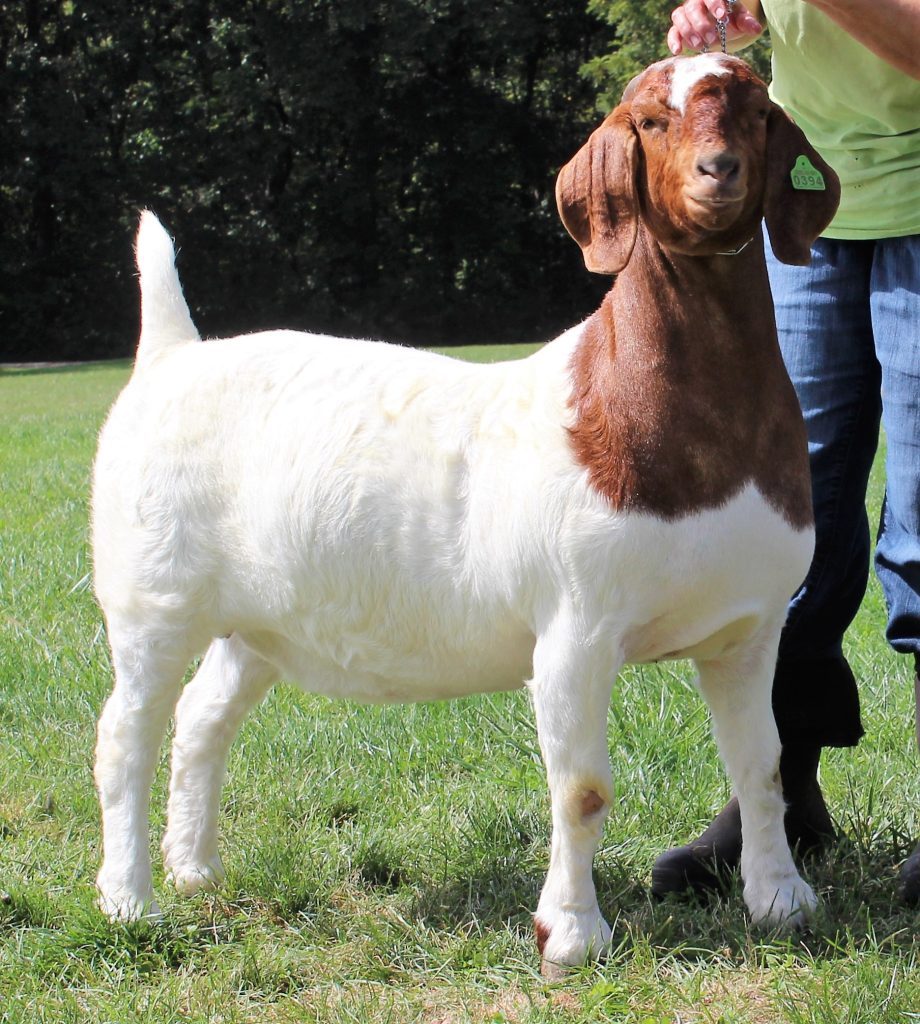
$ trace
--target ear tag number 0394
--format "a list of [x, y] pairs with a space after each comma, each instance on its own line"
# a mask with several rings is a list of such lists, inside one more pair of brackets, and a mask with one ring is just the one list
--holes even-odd
[[813, 166], [807, 156], [799, 155], [791, 172], [791, 179], [794, 190], [809, 190], [824, 191], [826, 187], [823, 176], [819, 170]]

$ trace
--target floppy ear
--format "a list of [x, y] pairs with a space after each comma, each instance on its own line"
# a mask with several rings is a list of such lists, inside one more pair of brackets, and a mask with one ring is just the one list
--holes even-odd
[[621, 105], [606, 119], [574, 157], [561, 169], [556, 186], [557, 204], [564, 226], [581, 247], [587, 268], [595, 273], [617, 274], [627, 265], [635, 242], [638, 222], [638, 204], [635, 181], [638, 158], [638, 141], [626, 109]]
[[764, 214], [774, 254], [783, 263], [806, 266], [810, 261], [810, 246], [832, 220], [839, 202], [840, 187], [837, 175], [808, 142], [803, 132], [776, 104], [771, 104], [767, 133], [767, 167], [764, 206]]

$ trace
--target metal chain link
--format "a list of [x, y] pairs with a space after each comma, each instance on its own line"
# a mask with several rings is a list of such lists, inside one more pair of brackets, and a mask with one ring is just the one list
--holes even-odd
[[725, 0], [726, 8], [726, 16], [717, 21], [717, 25], [722, 53], [727, 53], [727, 25], [732, 15], [733, 7], [737, 0]]

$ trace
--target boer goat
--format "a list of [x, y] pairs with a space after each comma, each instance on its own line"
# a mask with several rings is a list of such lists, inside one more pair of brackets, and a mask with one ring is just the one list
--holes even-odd
[[[741, 59], [718, 54], [657, 63], [631, 83], [619, 105], [558, 176], [560, 214], [591, 270], [617, 277], [598, 312], [523, 361], [478, 366], [385, 344], [279, 331], [201, 343], [180, 289], [171, 242], [153, 214], [143, 214], [136, 244], [143, 318], [135, 370], [102, 430], [94, 475], [93, 530], [96, 593], [106, 618], [116, 678], [99, 722], [95, 774], [102, 810], [105, 856], [98, 878], [101, 907], [114, 919], [154, 916], [148, 821], [150, 779], [171, 713], [177, 714], [164, 855], [171, 881], [186, 894], [221, 879], [216, 819], [228, 749], [245, 715], [283, 678], [312, 692], [371, 702], [420, 701], [529, 686], [551, 795], [552, 835], [549, 869], [534, 918], [545, 971], [600, 955], [610, 938], [592, 883], [592, 860], [614, 792], [606, 741], [607, 706], [614, 680], [623, 663], [692, 658], [742, 811], [744, 897], [754, 921], [797, 923], [816, 901], [793, 864], [784, 833], [770, 683], [788, 599], [805, 575], [814, 548], [809, 473], [802, 419], [778, 349], [763, 250], [762, 217], [780, 259], [801, 264], [837, 206], [837, 179]], [[798, 162], [823, 177], [824, 190], [794, 188], [790, 173]], [[200, 669], [176, 702], [187, 665], [206, 650]]]

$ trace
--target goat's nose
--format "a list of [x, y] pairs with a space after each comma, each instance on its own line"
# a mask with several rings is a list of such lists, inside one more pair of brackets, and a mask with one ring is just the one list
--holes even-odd
[[740, 159], [734, 154], [728, 151], [707, 154], [699, 158], [697, 164], [697, 172], [702, 175], [707, 175], [723, 183], [729, 183], [737, 177], [740, 167]]

